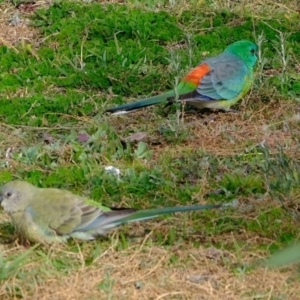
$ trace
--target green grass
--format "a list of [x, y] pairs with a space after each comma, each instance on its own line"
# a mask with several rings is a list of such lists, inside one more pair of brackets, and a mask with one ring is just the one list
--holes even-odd
[[[37, 50], [30, 45], [23, 45], [18, 53], [4, 47], [0, 47], [0, 70], [1, 74], [0, 91], [2, 95], [13, 95], [26, 86], [26, 96], [18, 97], [12, 96], [1, 102], [2, 119], [12, 124], [18, 124], [22, 116], [22, 123], [40, 127], [46, 120], [49, 124], [63, 121], [58, 114], [63, 114], [72, 110], [75, 115], [101, 113], [101, 105], [109, 106], [121, 103], [123, 97], [130, 97], [134, 98], [172, 88], [174, 84], [174, 76], [181, 76], [191, 67], [196, 65], [205, 53], [212, 55], [219, 53], [228, 44], [239, 39], [257, 39], [259, 34], [263, 34], [266, 41], [263, 46], [264, 70], [276, 69], [279, 73], [264, 81], [264, 85], [271, 86], [285, 95], [300, 96], [298, 72], [282, 73], [282, 55], [289, 59], [289, 66], [296, 62], [296, 55], [300, 50], [299, 35], [296, 23], [296, 16], [292, 15], [287, 19], [284, 14], [273, 20], [265, 19], [254, 20], [251, 14], [240, 16], [236, 13], [224, 10], [214, 12], [212, 17], [201, 7], [184, 11], [179, 15], [164, 11], [148, 11], [141, 8], [111, 5], [73, 3], [67, 1], [55, 3], [51, 8], [37, 10], [32, 19], [32, 25], [39, 29], [44, 38], [43, 42]], [[168, 70], [169, 61], [174, 50], [179, 57], [179, 70]], [[95, 100], [94, 96], [97, 91], [101, 91], [105, 94], [109, 88], [112, 93], [112, 98], [108, 103], [103, 95]], [[290, 32], [284, 43], [286, 54], [282, 53], [280, 43], [280, 32]], [[177, 44], [182, 45], [177, 49], [171, 49]], [[55, 93], [56, 88], [61, 92]], [[94, 99], [97, 104], [89, 99]]]
[[[182, 4], [177, 1], [128, 1], [123, 5], [76, 1], [56, 1], [52, 6], [40, 7], [30, 16], [32, 30], [36, 31], [38, 43], [27, 40], [12, 47], [0, 45], [0, 184], [16, 178], [28, 181], [40, 187], [58, 187], [89, 197], [106, 205], [135, 207], [141, 209], [154, 207], [238, 201], [238, 208], [162, 217], [154, 221], [136, 225], [126, 225], [108, 237], [89, 243], [69, 241], [66, 245], [50, 248], [40, 246], [27, 249], [12, 242], [14, 231], [7, 218], [1, 213], [0, 244], [0, 299], [32, 297], [37, 289], [49, 296], [48, 286], [61, 291], [60, 283], [69, 284], [68, 276], [77, 281], [86, 272], [87, 278], [79, 288], [78, 282], [69, 289], [74, 299], [85, 292], [92, 299], [113, 299], [134, 294], [134, 299], [156, 298], [179, 288], [183, 283], [175, 280], [175, 273], [194, 269], [201, 275], [207, 268], [219, 268], [217, 273], [224, 280], [235, 276], [238, 288], [232, 292], [232, 299], [239, 299], [243, 293], [260, 294], [248, 286], [240, 287], [239, 277], [252, 276], [264, 280], [243, 265], [265, 256], [298, 238], [299, 169], [299, 123], [291, 118], [296, 112], [300, 97], [299, 72], [300, 35], [299, 16], [293, 7], [288, 9], [285, 2], [278, 11], [265, 3], [260, 9], [237, 4], [229, 8], [226, 1], [192, 1]], [[255, 40], [260, 46], [260, 60], [252, 93], [240, 107], [241, 112], [236, 116], [217, 114], [211, 120], [209, 115], [186, 116], [180, 121], [174, 107], [168, 117], [164, 117], [161, 108], [148, 109], [140, 113], [114, 118], [103, 114], [105, 108], [168, 90], [191, 68], [207, 57], [220, 53], [229, 43], [241, 39]], [[208, 260], [204, 250], [213, 245], [226, 255]], [[146, 138], [138, 142], [128, 142], [128, 135], [146, 131]], [[119, 179], [103, 169], [110, 164], [121, 169], [122, 175]], [[266, 287], [262, 293], [269, 292], [279, 274], [270, 272]], [[279, 285], [273, 291], [272, 299], [282, 299]], [[235, 285], [223, 280], [219, 291], [226, 293], [225, 287]], [[143, 284], [139, 295], [134, 289], [134, 281]], [[188, 300], [196, 295], [186, 284]], [[151, 284], [162, 289], [149, 289], [148, 279]], [[84, 289], [94, 277], [93, 287]], [[294, 278], [292, 272], [285, 276]], [[121, 289], [130, 294], [120, 294]]]

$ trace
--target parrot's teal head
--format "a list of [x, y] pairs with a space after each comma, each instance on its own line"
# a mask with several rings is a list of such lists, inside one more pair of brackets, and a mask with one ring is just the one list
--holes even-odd
[[243, 61], [247, 66], [252, 68], [256, 64], [257, 58], [256, 54], [258, 49], [258, 46], [254, 43], [250, 41], [246, 40], [241, 40], [231, 44], [226, 48], [224, 52], [236, 55], [243, 60]]
[[17, 181], [13, 181], [9, 182], [2, 186], [0, 190], [0, 203], [3, 208], [5, 212], [11, 213], [16, 211], [25, 209], [32, 195], [32, 194], [36, 189], [36, 187], [35, 187], [29, 183], [22, 181], [15, 180]]

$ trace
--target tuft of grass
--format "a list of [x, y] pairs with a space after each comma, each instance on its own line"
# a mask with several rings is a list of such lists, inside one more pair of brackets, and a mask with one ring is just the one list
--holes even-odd
[[30, 263], [29, 260], [30, 257], [37, 248], [37, 246], [34, 246], [29, 249], [25, 251], [21, 254], [20, 253], [13, 255], [12, 255], [7, 258], [5, 258], [1, 252], [0, 257], [0, 282], [4, 283], [7, 279], [8, 280], [12, 279], [16, 277], [20, 279], [24, 278], [26, 272], [22, 271], [23, 267]]
[[281, 203], [282, 207], [286, 210], [295, 218], [299, 220], [299, 213], [298, 209], [300, 196], [299, 194], [298, 187], [300, 175], [300, 167], [299, 160], [288, 156], [281, 145], [278, 145], [278, 154], [270, 156], [270, 150], [266, 147], [261, 148], [265, 158], [263, 169], [266, 178], [266, 182], [270, 194], [273, 198]]

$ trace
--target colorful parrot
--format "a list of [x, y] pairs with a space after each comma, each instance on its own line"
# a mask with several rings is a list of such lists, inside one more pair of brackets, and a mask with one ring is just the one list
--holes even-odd
[[33, 242], [49, 243], [58, 242], [64, 242], [71, 237], [84, 240], [91, 240], [99, 235], [103, 235], [110, 229], [125, 223], [150, 219], [160, 215], [178, 212], [202, 210], [218, 208], [224, 207], [222, 204], [198, 205], [175, 207], [153, 209], [137, 211], [131, 208], [108, 208], [92, 201], [76, 195], [68, 191], [54, 188], [39, 188], [27, 182], [17, 180], [6, 183], [0, 190], [0, 202], [5, 212], [9, 214], [19, 236]]
[[[179, 100], [200, 109], [206, 108], [219, 109], [229, 111], [231, 106], [235, 104], [249, 91], [254, 79], [253, 69], [257, 60], [256, 54], [258, 47], [253, 42], [246, 40], [242, 40], [231, 44], [222, 53], [217, 56], [209, 58], [203, 61], [195, 68], [188, 73], [181, 81], [176, 89]], [[163, 94], [140, 100], [136, 102], [126, 104], [112, 108], [107, 109], [106, 112], [121, 114], [141, 108], [165, 102], [174, 102], [176, 95], [175, 89]]]

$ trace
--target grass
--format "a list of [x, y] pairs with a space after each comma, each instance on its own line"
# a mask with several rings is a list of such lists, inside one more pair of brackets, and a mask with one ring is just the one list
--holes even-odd
[[[298, 239], [299, 167], [299, 56], [300, 50], [297, 2], [247, 1], [235, 3], [227, 1], [140, 1], [128, 0], [122, 4], [111, 1], [59, 1], [50, 6], [38, 1], [36, 6], [0, 1], [0, 100], [0, 184], [18, 177], [41, 187], [64, 188], [111, 206], [124, 206], [142, 209], [154, 207], [238, 201], [238, 207], [220, 211], [178, 214], [119, 228], [106, 237], [89, 243], [72, 240], [65, 245], [46, 247], [20, 244], [6, 215], [0, 213], [0, 299], [29, 298], [64, 299], [199, 299], [199, 295], [211, 299], [297, 299], [299, 291], [299, 276], [293, 267], [273, 271], [262, 267], [253, 268], [251, 264]], [[185, 113], [182, 119], [178, 117], [176, 106], [166, 118], [161, 107], [148, 108], [131, 114], [114, 117], [102, 114], [105, 108], [170, 89], [192, 67], [202, 59], [220, 53], [228, 44], [242, 38], [254, 40], [260, 45], [256, 79], [251, 92], [239, 105], [239, 114]], [[17, 11], [16, 4], [23, 23], [10, 27], [7, 22]], [[108, 165], [118, 167], [123, 175], [119, 179], [104, 169]], [[142, 133], [142, 139], [129, 139]]]

